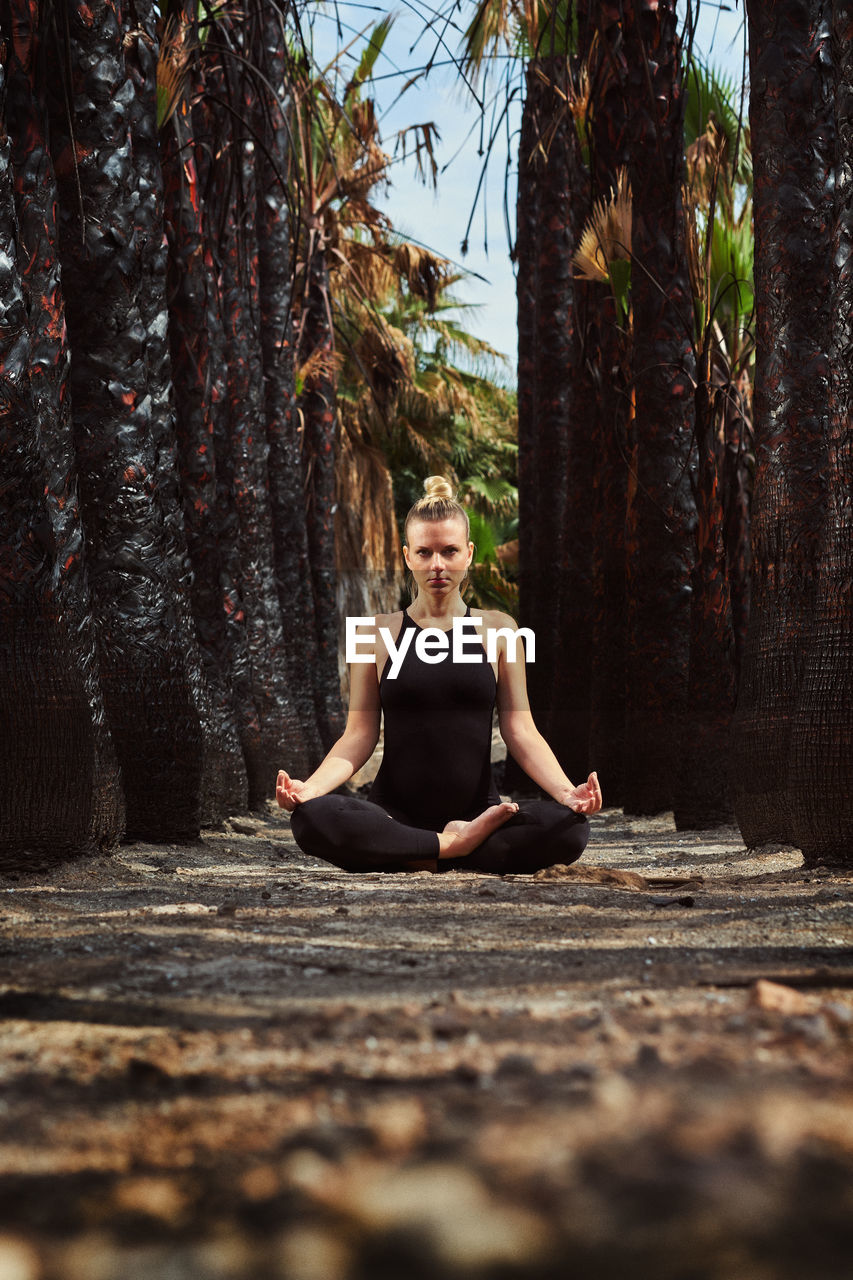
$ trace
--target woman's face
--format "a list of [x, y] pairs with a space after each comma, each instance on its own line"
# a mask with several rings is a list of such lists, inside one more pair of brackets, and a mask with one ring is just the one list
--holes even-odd
[[439, 601], [460, 587], [473, 557], [474, 543], [465, 540], [466, 528], [464, 520], [458, 516], [436, 521], [429, 521], [415, 518], [410, 521], [408, 529], [409, 544], [403, 547], [405, 561], [415, 579], [419, 593], [429, 601]]

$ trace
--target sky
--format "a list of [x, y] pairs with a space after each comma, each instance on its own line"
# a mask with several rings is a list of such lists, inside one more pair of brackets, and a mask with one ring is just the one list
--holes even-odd
[[[495, 79], [493, 86], [466, 88], [453, 61], [462, 43], [462, 27], [425, 30], [432, 9], [421, 0], [400, 0], [392, 6], [340, 0], [314, 11], [315, 49], [321, 62], [328, 61], [339, 46], [338, 22], [346, 43], [389, 11], [396, 19], [376, 65], [374, 90], [386, 152], [393, 153], [396, 131], [416, 123], [433, 122], [440, 136], [435, 149], [440, 171], [436, 192], [424, 186], [416, 177], [413, 161], [394, 163], [392, 186], [381, 203], [397, 230], [433, 249], [473, 275], [454, 289], [469, 308], [463, 315], [465, 327], [509, 358], [501, 376], [511, 385], [515, 376], [516, 326], [515, 280], [510, 255], [510, 239], [513, 235], [518, 133], [521, 111], [519, 74], [511, 76], [517, 92], [507, 112], [496, 123], [494, 103], [502, 109], [508, 96], [505, 85]], [[700, 0], [694, 49], [740, 84], [743, 64], [743, 0]], [[473, 197], [484, 166], [479, 153], [483, 133], [496, 135], [477, 205], [472, 214]], [[433, 58], [431, 73], [400, 95], [411, 75]], [[361, 40], [343, 62], [351, 67]], [[510, 222], [510, 238], [506, 230], [506, 205]], [[481, 113], [478, 96], [487, 108]], [[467, 254], [462, 248], [467, 235]]]

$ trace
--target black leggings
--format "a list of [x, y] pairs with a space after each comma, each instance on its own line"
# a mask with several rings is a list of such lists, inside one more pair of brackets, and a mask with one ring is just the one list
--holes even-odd
[[[436, 832], [408, 825], [403, 815], [394, 815], [375, 803], [352, 796], [330, 794], [301, 803], [292, 811], [291, 830], [301, 850], [350, 871], [384, 871], [413, 869], [411, 864], [438, 858], [439, 844]], [[581, 856], [589, 836], [588, 818], [552, 800], [521, 801], [519, 812], [490, 834], [478, 848], [463, 858], [439, 860], [437, 866], [440, 871], [471, 870], [492, 873], [531, 873], [551, 865], [571, 863]]]

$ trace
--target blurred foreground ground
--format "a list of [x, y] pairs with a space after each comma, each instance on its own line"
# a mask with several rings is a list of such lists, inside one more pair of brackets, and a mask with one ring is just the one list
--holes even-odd
[[[853, 874], [803, 869], [795, 850], [745, 851], [735, 830], [677, 834], [668, 818], [627, 820], [616, 810], [596, 817], [589, 854], [570, 874], [498, 878], [459, 873], [351, 876], [302, 855], [290, 838], [287, 816], [273, 810], [232, 822], [190, 847], [128, 845], [115, 857], [0, 878], [0, 1280], [449, 1280], [654, 1277], [658, 1280], [848, 1280], [853, 1266]], [[640, 874], [613, 884], [603, 873], [613, 868]]]

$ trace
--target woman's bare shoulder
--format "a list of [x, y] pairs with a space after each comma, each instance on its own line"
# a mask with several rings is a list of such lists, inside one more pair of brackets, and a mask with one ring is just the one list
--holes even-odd
[[480, 609], [471, 607], [471, 616], [482, 618], [484, 629], [491, 629], [508, 628], [516, 629], [517, 625], [515, 621], [508, 613], [495, 609]]
[[390, 633], [395, 640], [402, 626], [403, 616], [403, 610], [399, 610], [389, 613], [376, 613], [374, 621], [374, 629], [378, 640], [382, 643], [382, 638], [379, 634], [380, 628]]
[[403, 616], [403, 610], [389, 613], [376, 614], [374, 622], [375, 650], [380, 668], [384, 667], [385, 660], [388, 655], [385, 639], [382, 632], [390, 636], [395, 645], [402, 628]]

